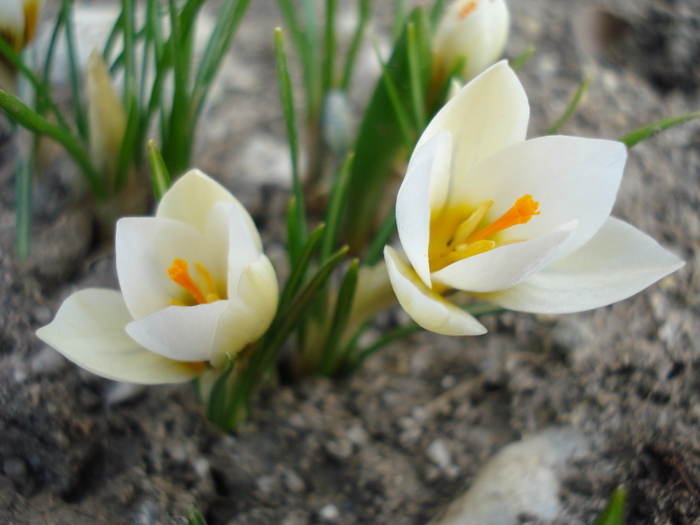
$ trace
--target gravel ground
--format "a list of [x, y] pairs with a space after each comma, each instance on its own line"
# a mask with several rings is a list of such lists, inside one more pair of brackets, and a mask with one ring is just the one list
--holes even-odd
[[[587, 439], [591, 448], [562, 471], [558, 496], [562, 509], [552, 524], [589, 525], [615, 486], [624, 482], [630, 491], [629, 524], [697, 524], [700, 513], [700, 364], [698, 311], [700, 307], [700, 125], [691, 122], [632, 149], [614, 214], [634, 224], [688, 262], [684, 268], [630, 300], [588, 313], [564, 316], [537, 316], [509, 313], [485, 319], [489, 335], [460, 339], [420, 333], [371, 358], [353, 378], [335, 382], [312, 378], [260, 394], [250, 418], [234, 435], [226, 435], [206, 422], [189, 386], [141, 388], [110, 382], [81, 371], [35, 339], [32, 331], [49, 321], [63, 298], [84, 286], [115, 286], [113, 252], [97, 237], [90, 205], [75, 192], [70, 163], [56, 159], [36, 185], [32, 257], [22, 264], [13, 257], [13, 143], [3, 125], [0, 138], [0, 520], [1, 524], [177, 524], [193, 504], [215, 525], [271, 524], [425, 524], [468, 488], [483, 465], [505, 444], [551, 427], [570, 426]], [[556, 119], [585, 74], [595, 79], [579, 111], [562, 131], [571, 135], [612, 138], [657, 119], [698, 110], [700, 103], [700, 8], [695, 0], [610, 0], [594, 4], [539, 0], [511, 1], [514, 26], [507, 53], [515, 57], [530, 43], [538, 50], [519, 74], [531, 99], [532, 117], [529, 136], [539, 136]], [[272, 0], [254, 1], [233, 46], [232, 70], [225, 72], [203, 124], [197, 164], [233, 189], [255, 216], [271, 258], [281, 258], [282, 220], [287, 196], [283, 125], [275, 81], [271, 31], [277, 17]], [[391, 6], [379, 2], [375, 29], [380, 36]], [[591, 18], [602, 28], [593, 41], [584, 35]], [[383, 323], [401, 321], [403, 313], [384, 314]], [[354, 92], [357, 105], [366, 95], [361, 81]], [[367, 64], [361, 73], [369, 77], [376, 70]], [[519, 523], [543, 523], [524, 515]]]

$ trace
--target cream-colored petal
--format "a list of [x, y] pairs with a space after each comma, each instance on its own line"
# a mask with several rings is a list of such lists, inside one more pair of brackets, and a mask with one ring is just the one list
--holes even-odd
[[[454, 67], [460, 58], [466, 59], [461, 75], [465, 81], [473, 78], [495, 62], [502, 54], [507, 40], [510, 21], [509, 12], [505, 0], [461, 0], [453, 2], [447, 9], [435, 33], [433, 41], [434, 58], [441, 62], [444, 69], [448, 71]], [[469, 14], [463, 14], [470, 5], [475, 6]]]
[[568, 313], [589, 310], [617, 302], [635, 294], [683, 266], [684, 262], [660, 246], [655, 240], [628, 224], [615, 218], [609, 218], [595, 236], [576, 252], [557, 260], [519, 285], [499, 292], [479, 295], [483, 299], [513, 310], [541, 313]]
[[147, 316], [131, 322], [126, 327], [126, 331], [133, 339], [146, 348], [165, 357], [180, 361], [209, 361], [211, 357], [218, 323], [222, 314], [229, 306], [228, 301], [222, 300], [211, 303], [192, 306], [170, 306], [157, 311]]
[[257, 230], [252, 220], [238, 200], [226, 189], [213, 179], [199, 170], [193, 169], [178, 179], [164, 195], [158, 206], [156, 217], [161, 218], [167, 218], [184, 222], [203, 232], [205, 229], [210, 212], [217, 202], [235, 203], [247, 216], [247, 227], [257, 236]]
[[478, 166], [455, 187], [451, 197], [454, 202], [466, 202], [475, 206], [487, 199], [493, 199], [494, 204], [487, 214], [487, 221], [493, 221], [507, 211], [518, 198], [528, 194], [539, 203], [539, 215], [533, 216], [528, 223], [511, 227], [501, 234], [503, 242], [530, 239], [572, 220], [578, 220], [577, 230], [563, 254], [570, 253], [588, 241], [602, 225], [610, 214], [620, 183], [626, 158], [626, 149], [622, 143], [614, 141], [562, 136], [548, 136], [522, 142], [501, 151]]
[[464, 176], [475, 166], [496, 152], [510, 145], [524, 140], [529, 117], [529, 107], [526, 95], [516, 75], [504, 60], [491, 67], [469, 83], [436, 114], [420, 138], [414, 153], [425, 143], [443, 130], [450, 130], [452, 137], [452, 183]]
[[118, 221], [115, 241], [116, 249], [116, 265], [121, 289], [128, 308], [134, 319], [139, 319], [171, 305], [171, 299], [187, 300], [187, 292], [169, 278], [168, 271], [177, 257], [189, 263], [191, 275], [196, 275], [193, 266], [195, 261], [201, 263], [212, 273], [215, 280], [224, 282], [225, 276], [216, 272], [225, 271], [225, 267], [221, 268], [209, 249], [204, 236], [190, 225], [169, 219], [147, 218], [125, 218]]
[[480, 335], [486, 332], [485, 327], [472, 316], [446, 300], [436, 293], [426, 287], [415, 272], [392, 247], [386, 246], [384, 252], [388, 273], [399, 303], [413, 320], [424, 329], [445, 335]]
[[84, 289], [70, 296], [62, 305], [51, 323], [37, 331], [37, 336], [76, 364], [96, 374], [114, 380], [145, 384], [176, 383], [191, 380], [205, 369], [205, 364], [174, 361], [149, 351], [128, 336], [124, 328], [132, 319], [120, 293], [112, 290], [98, 289]]
[[25, 39], [25, 13], [21, 2], [14, 0], [0, 0], [0, 35], [14, 50], [18, 52], [22, 49]]
[[460, 260], [432, 274], [433, 281], [458, 290], [469, 292], [491, 292], [509, 288], [523, 281], [556, 259], [563, 250], [576, 229], [576, 221], [572, 221], [538, 238], [499, 247], [490, 251]]
[[431, 209], [436, 209], [433, 202], [441, 207], [446, 200], [449, 189], [449, 177], [450, 173], [449, 158], [451, 141], [449, 130], [438, 134], [422, 146], [413, 154], [405, 177], [398, 192], [396, 208], [397, 229], [402, 246], [414, 269], [426, 286], [431, 287], [428, 254]]
[[261, 337], [269, 327], [277, 311], [279, 292], [276, 275], [272, 265], [265, 255], [261, 255], [258, 260], [247, 265], [240, 276], [236, 297], [231, 300], [230, 308], [222, 314], [217, 329], [214, 345], [212, 361], [215, 366], [220, 366], [226, 354], [234, 356], [248, 344], [255, 341]]

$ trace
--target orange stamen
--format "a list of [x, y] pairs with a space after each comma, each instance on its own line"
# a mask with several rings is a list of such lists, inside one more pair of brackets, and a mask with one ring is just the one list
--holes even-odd
[[204, 282], [206, 286], [207, 292], [206, 298], [206, 302], [209, 303], [219, 300], [220, 298], [218, 294], [216, 284], [210, 272], [199, 262], [195, 262], [194, 265], [199, 275]]
[[473, 1], [472, 1], [470, 2], [469, 2], [459, 11], [458, 16], [462, 20], [469, 16], [477, 7], [477, 3]]
[[498, 219], [488, 226], [470, 236], [466, 241], [467, 244], [487, 239], [492, 236], [510, 227], [517, 225], [527, 223], [535, 215], [539, 215], [538, 207], [539, 203], [533, 200], [532, 196], [528, 194], [517, 199], [514, 205]]
[[207, 302], [206, 298], [198, 286], [190, 276], [187, 263], [183, 259], [175, 258], [172, 265], [167, 271], [170, 278], [171, 279], [190, 293], [194, 298], [198, 304], [203, 304]]

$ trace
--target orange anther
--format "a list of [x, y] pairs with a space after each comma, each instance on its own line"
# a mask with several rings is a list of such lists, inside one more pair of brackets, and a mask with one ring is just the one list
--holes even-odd
[[206, 298], [198, 286], [190, 276], [187, 263], [183, 259], [175, 258], [172, 265], [167, 271], [170, 278], [172, 280], [189, 292], [194, 298], [198, 304], [203, 304], [207, 302]]
[[477, 2], [473, 1], [469, 1], [458, 13], [458, 17], [463, 20], [464, 19], [468, 17], [477, 7]]
[[517, 199], [514, 205], [493, 223], [470, 236], [465, 242], [468, 244], [481, 240], [485, 240], [499, 232], [513, 226], [527, 223], [535, 215], [539, 215], [538, 207], [539, 203], [533, 200], [532, 196], [528, 194]]

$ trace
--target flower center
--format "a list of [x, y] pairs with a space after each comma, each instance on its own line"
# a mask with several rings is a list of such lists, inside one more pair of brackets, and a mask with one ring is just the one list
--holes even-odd
[[[184, 259], [176, 258], [167, 271], [169, 277], [188, 292], [195, 301], [189, 304], [204, 304], [216, 301], [220, 299], [215, 282], [210, 272], [199, 262], [195, 262], [194, 265], [200, 281], [204, 283], [204, 291], [190, 275], [188, 265]], [[177, 306], [187, 306], [188, 304], [177, 299], [171, 299], [171, 304]]]
[[477, 7], [477, 2], [471, 1], [465, 4], [460, 10], [458, 14], [459, 19], [463, 20], [469, 16]]
[[515, 225], [527, 223], [535, 215], [539, 215], [538, 207], [539, 203], [533, 200], [532, 196], [528, 194], [517, 199], [512, 207], [496, 220], [491, 223], [479, 228], [486, 214], [493, 204], [492, 200], [483, 201], [474, 211], [463, 206], [443, 210], [431, 218], [429, 251], [430, 271], [435, 272], [459, 260], [492, 250], [496, 247], [496, 241], [491, 238], [498, 233]]

